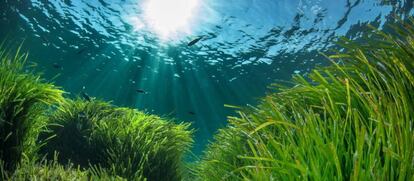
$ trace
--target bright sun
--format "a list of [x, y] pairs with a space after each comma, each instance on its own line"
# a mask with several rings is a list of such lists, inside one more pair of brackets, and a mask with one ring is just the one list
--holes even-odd
[[181, 32], [188, 32], [190, 29], [190, 24], [196, 13], [199, 4], [199, 0], [146, 0], [142, 6], [144, 20], [146, 25], [153, 31], [162, 39], [167, 39], [172, 37], [176, 35]]

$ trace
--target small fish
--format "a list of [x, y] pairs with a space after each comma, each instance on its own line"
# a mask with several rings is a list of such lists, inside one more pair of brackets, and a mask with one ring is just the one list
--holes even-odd
[[60, 64], [56, 63], [53, 63], [52, 65], [55, 69], [59, 69], [62, 70], [63, 68]]
[[136, 89], [135, 91], [139, 93], [147, 94], [147, 92], [141, 89]]
[[79, 52], [78, 50], [76, 54], [79, 54], [77, 55], [84, 53], [82, 52], [86, 51], [86, 48], [83, 48], [79, 50]]
[[195, 115], [195, 112], [191, 111], [187, 112], [191, 115]]
[[49, 40], [45, 37], [44, 36], [40, 36], [40, 37], [44, 43], [48, 46], [50, 45], [50, 44]]
[[81, 112], [77, 115], [81, 118], [86, 118], [86, 114], [83, 112]]
[[82, 97], [89, 102], [92, 100], [90, 96], [85, 92], [82, 91], [81, 94]]
[[201, 36], [191, 41], [187, 44], [187, 46], [191, 46], [195, 44], [201, 40], [201, 39], [205, 37], [203, 36]]

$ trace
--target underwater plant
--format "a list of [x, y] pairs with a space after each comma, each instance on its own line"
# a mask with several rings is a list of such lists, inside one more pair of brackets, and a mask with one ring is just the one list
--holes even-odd
[[86, 171], [81, 171], [79, 168], [75, 169], [72, 165], [64, 166], [61, 165], [56, 162], [49, 162], [49, 163], [45, 161], [41, 164], [31, 161], [27, 162], [20, 163], [15, 172], [9, 174], [5, 174], [0, 177], [4, 180], [88, 180], [90, 174]]
[[44, 159], [40, 161], [34, 160], [29, 160], [25, 159], [19, 164], [15, 172], [11, 173], [2, 174], [0, 178], [2, 180], [103, 180], [122, 181], [127, 180], [120, 177], [114, 176], [109, 175], [106, 170], [82, 169], [80, 167], [76, 167], [71, 163], [64, 165], [59, 164], [55, 154], [54, 160], [48, 160]]
[[357, 42], [342, 38], [338, 43], [343, 49], [327, 57], [333, 64], [329, 66], [316, 68], [306, 77], [295, 75], [293, 81], [294, 87], [274, 85], [278, 92], [272, 93], [263, 98], [257, 107], [241, 108], [237, 117], [229, 117], [229, 125], [219, 131], [214, 140], [208, 147], [194, 172], [195, 176], [200, 180], [414, 180], [414, 41], [414, 19], [410, 19], [390, 27], [391, 34], [375, 29], [367, 35], [365, 41]]
[[183, 170], [182, 159], [184, 153], [189, 150], [192, 140], [191, 136], [192, 132], [189, 128], [189, 124], [176, 124], [156, 116], [146, 114], [133, 109], [115, 107], [105, 102], [97, 100], [89, 101], [78, 100], [68, 100], [59, 107], [57, 111], [50, 116], [48, 129], [41, 136], [41, 144], [45, 145], [40, 149], [40, 154], [46, 154], [47, 158], [51, 159], [56, 152], [58, 155], [58, 161], [62, 164], [66, 164], [70, 162], [83, 168], [91, 168], [94, 170], [106, 169], [106, 173], [122, 177], [129, 180], [140, 180], [144, 179], [153, 180], [181, 180]]
[[21, 160], [23, 155], [30, 156], [36, 152], [37, 147], [35, 143], [41, 127], [45, 125], [41, 118], [50, 105], [59, 104], [63, 99], [62, 95], [63, 91], [60, 90], [55, 86], [42, 80], [39, 75], [34, 74], [25, 69], [27, 57], [27, 54], [20, 54], [20, 47], [15, 55], [11, 55], [9, 51], [2, 44], [0, 47], [0, 159], [4, 172], [13, 172]]

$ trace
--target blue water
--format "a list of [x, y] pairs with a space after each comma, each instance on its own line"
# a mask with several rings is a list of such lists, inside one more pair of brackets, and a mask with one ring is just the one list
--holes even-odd
[[[259, 98], [272, 90], [267, 87], [277, 81], [288, 81], [294, 73], [305, 75], [314, 67], [324, 65], [327, 61], [321, 57], [320, 52], [325, 52], [334, 45], [334, 41], [341, 35], [356, 39], [366, 30], [367, 23], [381, 28], [397, 15], [403, 18], [413, 14], [413, 1], [348, 0], [160, 0], [0, 0], [0, 39], [19, 44], [24, 41], [23, 49], [30, 52], [30, 61], [37, 63], [37, 69], [44, 74], [45, 78], [54, 82], [68, 92], [68, 96], [76, 96], [82, 91], [100, 99], [112, 101], [114, 105], [133, 107], [151, 113], [175, 119], [177, 121], [191, 122], [196, 130], [194, 153], [199, 153], [218, 128], [225, 126], [227, 116], [235, 115], [234, 110], [224, 107], [224, 104], [244, 106], [257, 104]], [[188, 42], [200, 36], [204, 37], [193, 46], [187, 46]]]

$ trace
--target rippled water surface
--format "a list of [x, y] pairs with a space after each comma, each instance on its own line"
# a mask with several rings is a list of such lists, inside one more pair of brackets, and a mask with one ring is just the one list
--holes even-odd
[[[327, 62], [318, 54], [333, 46], [333, 41], [339, 36], [346, 36], [354, 39], [360, 37], [362, 32], [367, 30], [366, 25], [370, 24], [381, 28], [388, 22], [393, 21], [395, 14], [403, 18], [413, 13], [411, 0], [390, 1], [370, 0], [125, 0], [0, 0], [0, 38], [13, 42], [24, 42], [23, 49], [30, 52], [30, 59], [38, 64], [38, 68], [46, 78], [51, 79], [72, 95], [77, 95], [83, 89], [92, 96], [111, 101], [116, 105], [134, 107], [152, 113], [191, 122], [197, 131], [195, 135], [196, 141], [194, 152], [198, 154], [216, 130], [226, 124], [226, 116], [232, 115], [234, 111], [223, 106], [224, 104], [237, 105], [255, 105], [258, 99], [270, 90], [267, 86], [278, 80], [289, 80], [292, 74], [304, 74], [314, 67]], [[201, 40], [192, 46], [186, 44], [201, 36]]]

